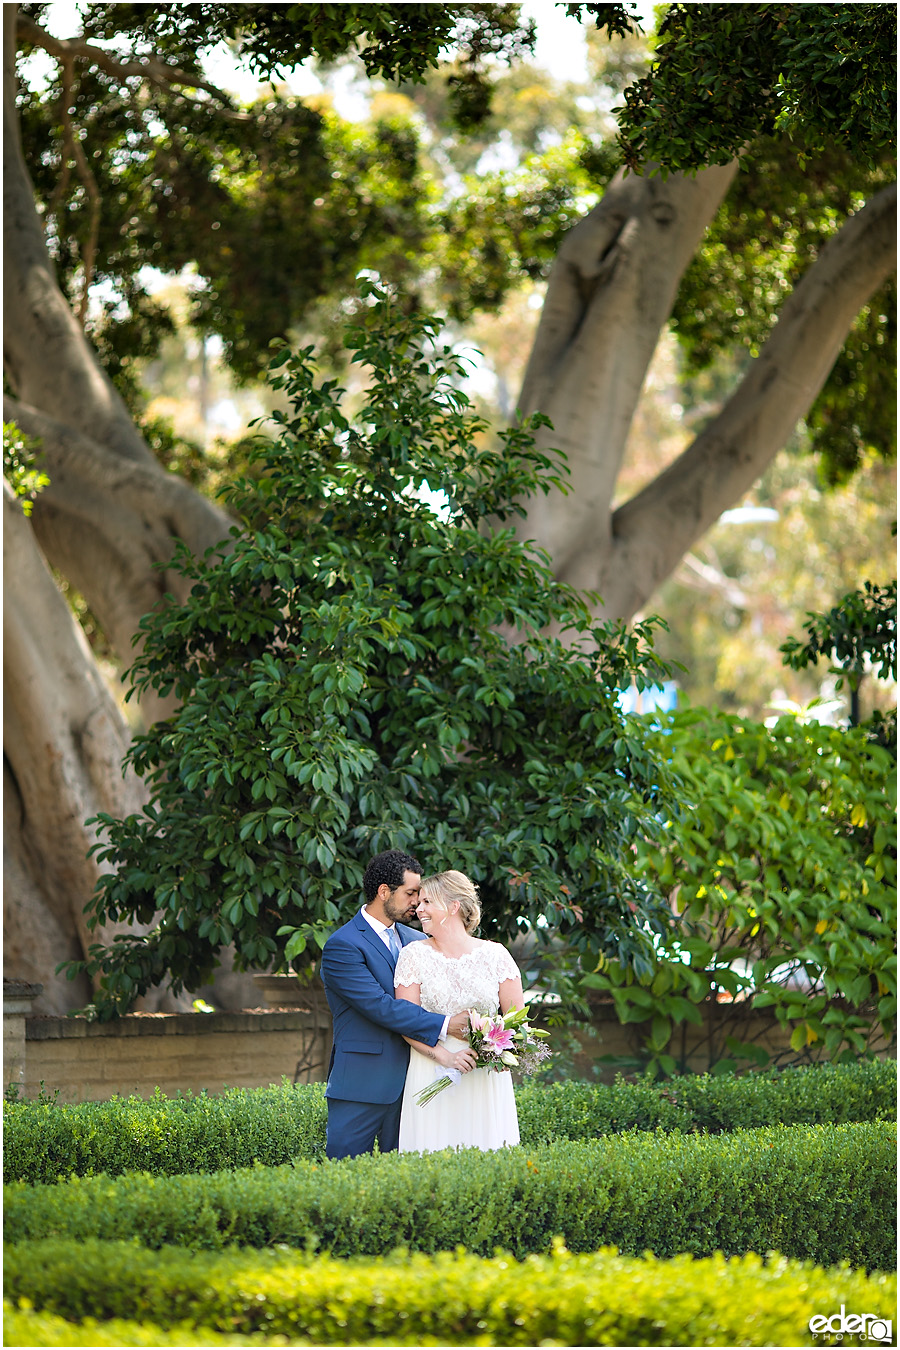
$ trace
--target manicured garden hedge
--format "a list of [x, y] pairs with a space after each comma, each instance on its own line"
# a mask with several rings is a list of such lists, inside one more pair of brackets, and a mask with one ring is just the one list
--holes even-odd
[[582, 1139], [638, 1129], [721, 1132], [775, 1125], [820, 1124], [896, 1119], [897, 1091], [897, 1062], [873, 1060], [844, 1065], [822, 1065], [743, 1075], [689, 1075], [661, 1081], [625, 1082], [619, 1079], [611, 1086], [573, 1082], [546, 1086], [526, 1081], [516, 1092], [521, 1132], [530, 1143], [557, 1138]]
[[281, 1087], [248, 1090], [229, 1089], [218, 1095], [203, 1094], [166, 1098], [162, 1093], [147, 1101], [137, 1097], [59, 1106], [49, 1099], [4, 1104], [4, 1181], [54, 1182], [61, 1177], [145, 1171], [157, 1175], [209, 1172], [255, 1164], [278, 1165], [297, 1157], [312, 1159], [324, 1156], [326, 1117], [324, 1084], [293, 1086], [285, 1082]]
[[[219, 1096], [132, 1098], [60, 1106], [48, 1101], [6, 1103], [4, 1114], [4, 1180], [52, 1183], [61, 1177], [145, 1171], [160, 1176], [285, 1163], [295, 1158], [318, 1159], [324, 1155], [326, 1110], [323, 1085], [285, 1086], [276, 1088], [226, 1091]], [[716, 1132], [778, 1124], [812, 1124], [896, 1118], [896, 1062], [872, 1061], [843, 1066], [826, 1066], [736, 1077], [689, 1076], [659, 1083], [618, 1081], [612, 1086], [577, 1083], [550, 1085], [526, 1082], [516, 1089], [523, 1146], [563, 1139], [585, 1139], [637, 1129]]]
[[289, 1344], [284, 1337], [268, 1338], [262, 1335], [247, 1337], [231, 1333], [220, 1333], [190, 1326], [183, 1323], [164, 1329], [153, 1323], [116, 1318], [101, 1322], [92, 1316], [75, 1323], [54, 1314], [14, 1307], [9, 1299], [3, 1301], [4, 1344], [19, 1347], [33, 1346], [50, 1347], [116, 1347], [135, 1346], [152, 1347], [156, 1350], [171, 1347], [196, 1347], [268, 1346]]
[[[165, 1330], [177, 1323], [222, 1333], [285, 1335], [291, 1344], [354, 1345], [813, 1345], [809, 1317], [846, 1311], [893, 1319], [897, 1278], [842, 1269], [827, 1271], [774, 1256], [764, 1263], [760, 1257], [657, 1260], [626, 1258], [608, 1250], [579, 1256], [558, 1248], [550, 1255], [528, 1257], [522, 1265], [498, 1251], [487, 1260], [459, 1251], [429, 1257], [400, 1251], [382, 1259], [341, 1261], [283, 1251], [186, 1254], [172, 1249], [150, 1254], [129, 1243], [47, 1241], [4, 1250], [5, 1287], [9, 1300], [27, 1299], [40, 1309], [73, 1318], [150, 1319]], [[117, 1340], [102, 1340], [102, 1325], [90, 1328], [93, 1339], [31, 1342], [45, 1344], [192, 1344], [191, 1340], [130, 1342], [120, 1321]], [[29, 1318], [7, 1319], [7, 1333], [28, 1330]], [[860, 1344], [859, 1337], [847, 1336], [844, 1344]]]
[[168, 1178], [134, 1174], [118, 1178], [75, 1179], [52, 1186], [10, 1185], [4, 1192], [4, 1231], [7, 1242], [48, 1237], [135, 1239], [154, 1249], [168, 1243], [217, 1250], [232, 1244], [310, 1247], [342, 1257], [379, 1254], [405, 1244], [418, 1251], [452, 1250], [459, 1244], [487, 1256], [499, 1245], [519, 1257], [546, 1250], [557, 1235], [574, 1251], [591, 1251], [610, 1244], [631, 1255], [650, 1250], [657, 1255], [765, 1252], [769, 1250], [831, 1266], [844, 1260], [871, 1270], [894, 1268], [895, 1245], [891, 1230], [896, 1208], [896, 1126], [874, 1122], [839, 1126], [779, 1127], [714, 1136], [644, 1133], [486, 1153], [473, 1150], [425, 1155], [389, 1155]]

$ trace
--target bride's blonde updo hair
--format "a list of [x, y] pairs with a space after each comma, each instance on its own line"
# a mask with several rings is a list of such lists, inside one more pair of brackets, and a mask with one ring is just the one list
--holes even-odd
[[481, 908], [476, 887], [471, 880], [458, 870], [449, 870], [423, 879], [420, 886], [420, 896], [431, 902], [436, 902], [449, 912], [450, 903], [456, 900], [459, 904], [459, 914], [467, 933], [471, 934], [477, 929], [481, 916]]

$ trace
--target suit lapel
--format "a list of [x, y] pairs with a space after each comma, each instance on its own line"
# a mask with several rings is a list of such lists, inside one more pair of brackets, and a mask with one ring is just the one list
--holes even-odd
[[382, 960], [390, 973], [391, 987], [393, 978], [394, 962], [388, 949], [383, 941], [366, 921], [358, 911], [354, 921], [363, 938]]

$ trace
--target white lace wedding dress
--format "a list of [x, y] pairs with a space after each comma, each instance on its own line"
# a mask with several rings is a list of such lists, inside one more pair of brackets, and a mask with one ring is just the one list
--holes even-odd
[[[412, 1048], [401, 1111], [399, 1152], [431, 1152], [447, 1147], [476, 1147], [485, 1151], [519, 1143], [519, 1131], [511, 1073], [478, 1068], [463, 1075], [460, 1081], [444, 1089], [423, 1106], [416, 1105], [415, 1096], [446, 1070]], [[499, 983], [520, 976], [514, 960], [501, 944], [481, 940], [473, 951], [455, 959], [443, 956], [430, 940], [407, 943], [398, 957], [394, 979], [395, 986], [419, 984], [423, 1008], [446, 1015], [474, 1009], [483, 1015], [499, 1012]], [[449, 1050], [465, 1049], [465, 1042], [449, 1037], [445, 1043]]]

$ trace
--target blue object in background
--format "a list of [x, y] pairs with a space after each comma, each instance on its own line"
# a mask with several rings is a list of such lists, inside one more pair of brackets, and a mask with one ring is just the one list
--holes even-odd
[[660, 686], [652, 686], [640, 691], [633, 685], [619, 693], [617, 700], [619, 707], [626, 713], [648, 713], [658, 709], [665, 711], [673, 711], [677, 705], [678, 688], [675, 681], [668, 681]]

